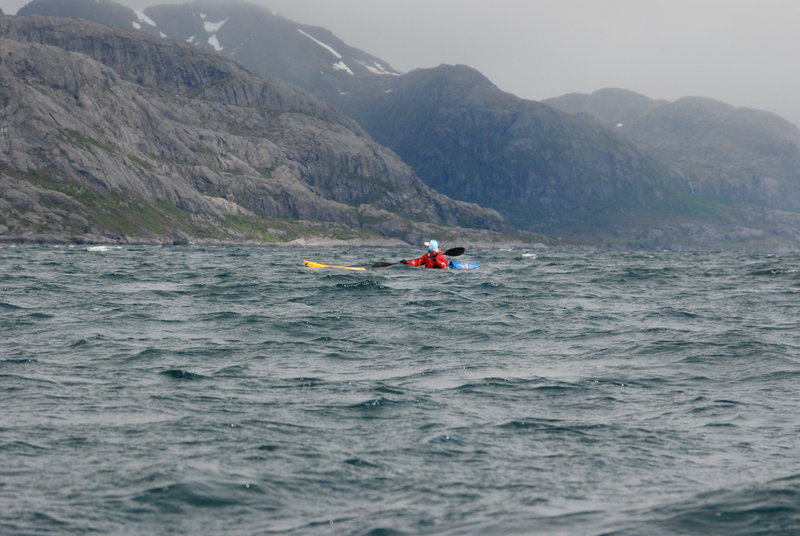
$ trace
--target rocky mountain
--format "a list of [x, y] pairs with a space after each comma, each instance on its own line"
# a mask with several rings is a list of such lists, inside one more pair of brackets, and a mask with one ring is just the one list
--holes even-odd
[[592, 237], [628, 234], [668, 221], [678, 215], [703, 220], [707, 212], [693, 202], [684, 179], [671, 175], [660, 163], [608, 129], [533, 101], [521, 99], [502, 91], [472, 67], [444, 65], [436, 68], [415, 70], [405, 75], [382, 80], [335, 100], [339, 108], [358, 121], [379, 142], [393, 148], [432, 187], [455, 198], [480, 202], [501, 212], [520, 228], [570, 236]]
[[193, 45], [74, 19], [18, 16], [0, 18], [0, 236], [4, 240], [174, 241], [225, 240], [287, 241], [304, 235], [416, 241], [434, 229], [446, 236], [481, 235], [457, 226], [504, 231], [512, 230], [496, 212], [447, 198], [426, 186], [394, 153], [374, 142], [361, 128], [327, 103], [283, 81], [266, 80], [219, 54], [206, 52]]
[[627, 90], [610, 88], [587, 94], [571, 94], [545, 101], [549, 105], [578, 116], [589, 117], [616, 131], [625, 138], [657, 158], [686, 178], [696, 198], [731, 208], [740, 224], [749, 228], [753, 235], [771, 236], [797, 245], [800, 234], [800, 129], [790, 122], [772, 113], [748, 108], [737, 108], [709, 98], [689, 97], [675, 101], [655, 100]]
[[[261, 7], [242, 2], [195, 1], [187, 4], [150, 6], [143, 13], [161, 34], [230, 56], [263, 75], [290, 81], [335, 104], [338, 108], [357, 120], [373, 137], [394, 150], [413, 167], [426, 184], [455, 198], [495, 208], [521, 229], [573, 237], [597, 237], [603, 235], [631, 235], [673, 218], [676, 212], [703, 221], [708, 213], [687, 197], [687, 185], [678, 177], [671, 176], [659, 163], [607, 129], [531, 101], [524, 101], [501, 91], [477, 72], [464, 66], [447, 66], [400, 75], [385, 62], [347, 45], [325, 29], [298, 24]], [[136, 16], [132, 11], [117, 25], [130, 28]], [[44, 13], [43, 6], [53, 0], [36, 0], [28, 6]], [[96, 13], [112, 2], [99, 3]]]
[[[631, 93], [603, 101], [604, 112], [578, 109], [581, 105], [567, 103], [581, 96], [537, 103], [506, 94], [477, 72], [465, 66], [446, 66], [397, 74], [387, 63], [349, 46], [325, 29], [301, 25], [249, 3], [197, 1], [179, 5], [152, 6], [138, 14], [131, 11], [119, 25], [129, 28], [148, 20], [143, 30], [187, 42], [235, 58], [263, 76], [283, 79], [318, 95], [357, 121], [371, 136], [400, 155], [426, 184], [455, 198], [492, 207], [522, 229], [551, 233], [599, 243], [653, 248], [796, 247], [800, 244], [800, 216], [795, 204], [797, 189], [788, 173], [794, 165], [791, 131], [779, 136], [773, 126], [757, 150], [744, 129], [732, 135], [737, 118], [726, 111], [704, 116], [706, 106], [694, 98], [681, 102], [680, 120], [658, 102]], [[684, 124], [670, 143], [659, 135], [671, 122]], [[658, 108], [668, 116], [650, 126], [638, 121]], [[728, 158], [733, 145], [742, 151], [732, 164]], [[114, 2], [98, 0], [95, 14]], [[42, 6], [54, 0], [35, 0], [29, 6]], [[694, 128], [695, 136], [686, 136], [686, 128]], [[57, 0], [64, 5], [84, 0]], [[635, 136], [635, 125], [644, 125]]]
[[521, 229], [605, 243], [645, 247], [749, 247], [763, 243], [771, 246], [800, 240], [788, 215], [761, 217], [745, 195], [726, 195], [732, 188], [724, 176], [715, 187], [697, 177], [695, 171], [673, 165], [674, 154], [666, 158], [620, 134], [616, 125], [603, 124], [585, 114], [576, 116], [549, 105], [517, 98], [500, 90], [478, 72], [465, 66], [443, 66], [400, 74], [389, 68], [387, 63], [354, 49], [326, 30], [300, 25], [265, 9], [242, 2], [217, 3], [198, 1], [180, 5], [153, 6], [144, 11], [162, 33], [234, 57], [263, 75], [288, 80], [333, 103], [336, 107], [359, 122], [378, 142], [393, 149], [409, 164], [426, 184], [454, 198], [494, 208]]
[[618, 89], [605, 89], [589, 94], [572, 94], [545, 101], [549, 105], [575, 115], [588, 115], [620, 133], [624, 137], [689, 177], [694, 191], [700, 196], [720, 200], [735, 205], [800, 211], [800, 128], [774, 114], [754, 109], [738, 108], [708, 98], [688, 97], [672, 102], [651, 99], [630, 91]]

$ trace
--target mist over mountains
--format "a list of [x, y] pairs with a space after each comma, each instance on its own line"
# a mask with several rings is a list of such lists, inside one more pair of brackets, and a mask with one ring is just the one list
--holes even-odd
[[[570, 95], [538, 103], [505, 93], [473, 68], [447, 65], [400, 74], [385, 61], [347, 45], [327, 30], [290, 21], [266, 9], [244, 2], [206, 2], [153, 6], [138, 13], [113, 2], [88, 0], [35, 0], [19, 11], [19, 15], [76, 16], [146, 35], [151, 42], [176, 40], [216, 57], [227, 56], [268, 80], [283, 80], [313, 94], [359, 124], [347, 123], [348, 135], [375, 140], [403, 159], [397, 166], [410, 166], [406, 187], [423, 193], [423, 187], [411, 186], [417, 175], [425, 184], [424, 194], [436, 208], [411, 211], [396, 200], [394, 179], [360, 197], [341, 192], [365, 189], [352, 184], [354, 177], [370, 176], [373, 185], [384, 180], [385, 169], [371, 167], [368, 173], [326, 171], [338, 180], [320, 180], [315, 173], [300, 173], [298, 179], [317, 194], [348, 206], [342, 213], [363, 211], [366, 204], [386, 212], [369, 216], [396, 223], [373, 224], [369, 231], [406, 240], [419, 231], [397, 223], [397, 219], [487, 229], [513, 234], [509, 223], [521, 231], [542, 233], [605, 245], [650, 248], [793, 248], [800, 244], [800, 135], [797, 128], [771, 113], [734, 108], [710, 99], [690, 98], [668, 103], [623, 90], [603, 90], [591, 95]], [[147, 87], [153, 80], [131, 77], [124, 61], [110, 63], [124, 79]], [[270, 217], [307, 218], [309, 213], [271, 211]], [[68, 50], [90, 54], [94, 45], [85, 41]], [[325, 137], [331, 147], [322, 152], [338, 151], [337, 132]], [[332, 115], [333, 108], [323, 116], [340, 128], [347, 120]], [[274, 197], [274, 193], [254, 188], [245, 197]], [[156, 85], [166, 90], [172, 83], [165, 69]], [[281, 146], [288, 152], [297, 152], [293, 137]], [[356, 226], [358, 217], [343, 218], [328, 218]], [[146, 52], [155, 64], [161, 49]], [[237, 198], [233, 202], [251, 211], [253, 206]], [[200, 91], [206, 82], [201, 80], [191, 91]], [[22, 40], [41, 40], [29, 32]], [[313, 149], [310, 143], [305, 149], [306, 159]], [[220, 198], [230, 200], [227, 189]]]

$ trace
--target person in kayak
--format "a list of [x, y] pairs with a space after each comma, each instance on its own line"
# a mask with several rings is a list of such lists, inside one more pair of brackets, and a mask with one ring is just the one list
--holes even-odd
[[449, 261], [440, 248], [437, 240], [430, 240], [429, 242], [425, 242], [425, 244], [428, 248], [428, 252], [418, 259], [410, 260], [401, 260], [400, 263], [412, 266], [422, 266], [426, 268], [447, 269], [449, 268]]

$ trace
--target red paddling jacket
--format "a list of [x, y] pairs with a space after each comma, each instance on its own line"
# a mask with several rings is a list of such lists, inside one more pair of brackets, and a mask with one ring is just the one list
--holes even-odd
[[426, 268], [447, 269], [449, 268], [449, 260], [440, 249], [436, 251], [428, 252], [418, 259], [409, 260], [404, 263], [413, 266], [422, 266]]

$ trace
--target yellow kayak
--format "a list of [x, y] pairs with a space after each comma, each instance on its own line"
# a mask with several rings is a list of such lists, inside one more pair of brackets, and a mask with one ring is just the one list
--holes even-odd
[[335, 268], [340, 269], [355, 270], [360, 271], [367, 269], [363, 267], [354, 267], [323, 264], [306, 260], [304, 260], [304, 266], [311, 268]]

